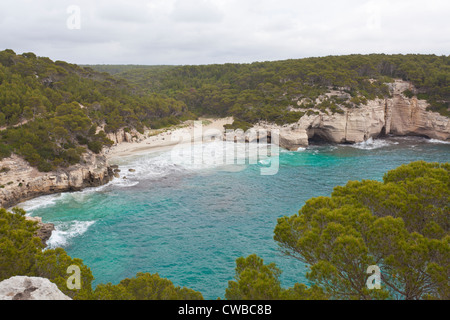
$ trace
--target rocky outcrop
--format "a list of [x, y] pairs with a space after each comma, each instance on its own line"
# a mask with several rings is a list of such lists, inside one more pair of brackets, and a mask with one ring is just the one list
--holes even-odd
[[40, 172], [36, 169], [32, 167], [24, 160], [16, 155], [3, 159], [0, 163], [1, 168], [7, 168], [7, 172], [0, 173], [0, 205], [5, 208], [11, 207], [23, 201], [31, 199], [38, 196], [69, 191], [77, 191], [87, 187], [94, 187], [102, 185], [110, 181], [113, 176], [113, 170], [109, 168], [103, 155], [97, 155], [91, 152], [84, 154], [81, 163], [70, 167], [47, 173]]
[[430, 112], [426, 110], [429, 105], [425, 100], [418, 100], [417, 97], [408, 98], [404, 97], [401, 93], [408, 89], [412, 91], [416, 91], [409, 82], [400, 81], [396, 81], [393, 91], [392, 108], [389, 110], [390, 114], [390, 127], [389, 132], [395, 135], [417, 135], [440, 140], [448, 140], [450, 137], [450, 127], [449, 118], [442, 116], [435, 112]]
[[125, 142], [138, 142], [144, 140], [146, 137], [145, 133], [143, 134], [140, 133], [134, 129], [128, 130], [124, 128], [122, 128], [113, 133], [108, 133], [107, 136], [114, 144], [119, 144]]
[[28, 220], [37, 222], [37, 225], [38, 229], [36, 233], [36, 236], [41, 239], [42, 242], [45, 247], [46, 245], [47, 240], [49, 240], [55, 228], [54, 224], [50, 223], [43, 223], [41, 217], [33, 217], [27, 216], [26, 219]]
[[0, 283], [0, 300], [72, 300], [72, 299], [60, 291], [56, 285], [45, 278], [20, 276], [15, 276], [1, 282]]
[[356, 143], [365, 141], [370, 138], [374, 138], [389, 134], [401, 136], [412, 135], [444, 140], [450, 140], [450, 119], [435, 112], [427, 111], [428, 103], [424, 100], [419, 100], [415, 97], [407, 98], [402, 94], [406, 89], [415, 90], [409, 82], [398, 80], [391, 84], [392, 98], [369, 100], [366, 105], [355, 108], [343, 108], [341, 113], [327, 113], [317, 110], [312, 114], [306, 114], [296, 123], [285, 126], [279, 126], [268, 124], [258, 124], [255, 129], [279, 133], [279, 143], [281, 147], [291, 150], [296, 150], [300, 147], [307, 147], [311, 141], [324, 141], [334, 143]]
[[315, 138], [335, 143], [355, 143], [364, 141], [371, 137], [376, 137], [381, 133], [385, 124], [385, 101], [378, 98], [377, 100], [369, 101], [367, 105], [353, 109], [347, 109], [344, 113], [322, 114], [315, 116], [310, 116], [305, 119], [299, 127], [305, 130], [310, 140]]

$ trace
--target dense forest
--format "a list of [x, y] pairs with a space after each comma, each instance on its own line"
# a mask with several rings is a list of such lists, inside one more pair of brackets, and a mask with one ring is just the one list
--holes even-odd
[[[237, 259], [234, 278], [232, 274], [224, 293], [225, 300], [323, 300], [327, 299], [358, 300], [386, 300], [450, 299], [450, 290], [448, 283], [450, 265], [449, 258], [450, 244], [449, 228], [450, 164], [428, 163], [422, 161], [401, 166], [385, 174], [382, 182], [369, 180], [350, 181], [344, 186], [336, 186], [330, 197], [319, 197], [308, 200], [297, 215], [280, 217], [274, 231], [274, 239], [286, 255], [286, 259], [297, 259], [302, 267], [306, 265], [308, 284], [296, 283], [290, 288], [283, 287], [280, 281], [281, 270], [273, 263], [266, 263], [255, 254]], [[203, 299], [201, 292], [178, 286], [156, 274], [140, 272], [134, 277], [92, 287], [93, 274], [81, 259], [69, 257], [63, 248], [43, 250], [42, 241], [35, 236], [37, 228], [36, 222], [26, 220], [22, 209], [15, 208], [11, 214], [2, 208], [0, 212], [0, 281], [16, 275], [45, 277], [57, 285], [62, 292], [74, 299], [117, 300], [186, 300]], [[81, 271], [81, 290], [70, 290], [66, 284], [68, 276], [67, 268], [71, 265], [78, 265]], [[381, 269], [381, 283], [378, 289], [368, 288], [367, 283], [371, 274], [367, 272], [368, 267], [375, 265]]]
[[[10, 50], [0, 51], [0, 159], [8, 156], [13, 152], [22, 156], [41, 171], [48, 171], [78, 163], [83, 153], [89, 150], [97, 153], [111, 143], [106, 134], [122, 128], [133, 128], [142, 133], [145, 127], [162, 128], [202, 116], [234, 116], [235, 122], [234, 127], [247, 128], [261, 120], [281, 125], [298, 121], [303, 114], [312, 112], [343, 113], [345, 108], [357, 108], [371, 99], [390, 97], [389, 85], [396, 77], [410, 81], [417, 87], [414, 93], [408, 90], [403, 94], [428, 100], [431, 109], [449, 117], [450, 89], [450, 56], [420, 55], [385, 55], [381, 54], [336, 56], [244, 64], [234, 64], [191, 66], [140, 66], [136, 65], [110, 66], [106, 65], [80, 66], [61, 61], [55, 61], [29, 53], [17, 54]], [[331, 90], [337, 90], [341, 95], [325, 95]]]
[[[431, 104], [430, 109], [449, 117], [450, 89], [450, 56], [420, 55], [395, 55], [373, 54], [362, 55], [333, 56], [269, 62], [258, 62], [250, 64], [236, 64], [189, 66], [91, 66], [95, 69], [112, 72], [118, 77], [128, 80], [150, 93], [161, 93], [185, 103], [191, 111], [198, 115], [209, 114], [219, 116], [233, 115], [238, 120], [253, 123], [263, 120], [280, 124], [295, 122], [306, 112], [319, 109], [325, 112], [342, 112], [343, 107], [357, 107], [371, 99], [388, 97], [390, 93], [387, 84], [396, 79], [410, 81], [417, 87], [417, 92], [405, 92], [405, 95], [416, 95], [420, 99], [426, 99]], [[348, 94], [346, 99], [340, 96], [323, 96], [331, 90], [339, 90]]]

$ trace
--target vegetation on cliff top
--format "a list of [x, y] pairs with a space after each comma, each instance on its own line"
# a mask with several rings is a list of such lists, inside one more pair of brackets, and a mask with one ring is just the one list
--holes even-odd
[[[282, 288], [279, 278], [281, 271], [274, 263], [265, 264], [261, 258], [254, 254], [236, 259], [235, 279], [229, 281], [224, 298], [234, 300], [317, 299], [450, 299], [448, 281], [450, 266], [450, 228], [448, 216], [450, 209], [450, 164], [417, 162], [404, 165], [385, 174], [383, 182], [368, 180], [348, 182], [345, 186], [336, 187], [330, 197], [321, 197], [309, 199], [296, 215], [280, 218], [274, 232], [274, 238], [286, 254], [301, 261], [309, 270], [306, 276], [310, 286], [299, 283], [290, 288]], [[14, 215], [0, 208], [0, 281], [16, 275], [22, 275], [46, 277], [56, 284], [66, 294], [75, 299], [130, 300], [163, 299], [203, 299], [201, 293], [191, 289], [177, 287], [169, 280], [160, 278], [158, 274], [139, 273], [131, 279], [125, 279], [116, 285], [110, 283], [98, 285], [94, 291], [91, 286], [93, 277], [89, 268], [79, 259], [72, 259], [61, 248], [42, 251], [42, 242], [35, 237], [36, 223], [25, 220], [23, 210], [14, 209]], [[67, 267], [74, 264], [81, 268], [82, 290], [69, 290], [66, 285]], [[370, 290], [367, 286], [367, 281], [371, 275], [367, 273], [368, 266], [377, 265], [381, 270], [381, 288]]]
[[[420, 98], [428, 100], [431, 105], [430, 109], [449, 116], [450, 90], [450, 56], [422, 55], [394, 55], [373, 54], [365, 55], [332, 56], [268, 62], [257, 62], [250, 64], [234, 64], [191, 66], [92, 66], [92, 68], [112, 72], [118, 77], [126, 79], [148, 92], [161, 93], [184, 102], [190, 110], [198, 115], [207, 114], [222, 116], [231, 115], [238, 119], [252, 123], [263, 120], [283, 124], [297, 121], [304, 111], [314, 108], [329, 112], [339, 112], [342, 107], [356, 107], [370, 99], [387, 97], [390, 93], [386, 84], [397, 78], [412, 82], [418, 90], [414, 93]], [[338, 95], [329, 97], [316, 102], [315, 100], [331, 90], [339, 90], [348, 94], [347, 98]], [[301, 110], [293, 112], [288, 105]], [[303, 102], [299, 107], [296, 102], [300, 100]]]
[[[388, 85], [395, 77], [411, 81], [417, 88], [416, 92], [406, 91], [404, 95], [427, 99], [431, 104], [430, 109], [448, 116], [450, 96], [450, 56], [420, 55], [353, 55], [254, 63], [193, 66], [102, 66], [82, 67], [64, 62], [36, 56], [32, 53], [15, 54], [12, 50], [0, 51], [0, 160], [14, 152], [22, 156], [41, 171], [48, 171], [78, 163], [83, 153], [89, 150], [97, 153], [112, 143], [105, 134], [124, 128], [133, 128], [142, 133], [144, 127], [161, 128], [200, 116], [233, 116], [240, 126], [248, 127], [259, 121], [268, 121], [282, 125], [295, 122], [306, 113], [318, 110], [328, 113], [342, 113], [345, 108], [355, 108], [371, 99], [387, 97], [391, 94]], [[325, 94], [331, 90], [336, 90], [334, 95]], [[110, 71], [113, 75], [102, 71]]]

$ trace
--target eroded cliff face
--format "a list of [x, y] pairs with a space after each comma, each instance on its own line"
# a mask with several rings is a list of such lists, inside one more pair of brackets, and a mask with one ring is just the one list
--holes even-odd
[[264, 129], [270, 131], [278, 130], [280, 146], [290, 150], [296, 150], [300, 147], [307, 147], [311, 140], [321, 140], [333, 143], [356, 143], [365, 141], [370, 138], [374, 138], [388, 134], [401, 136], [412, 135], [421, 136], [445, 141], [450, 139], [450, 119], [435, 112], [430, 112], [426, 110], [429, 105], [425, 100], [419, 100], [415, 97], [407, 98], [401, 93], [408, 89], [413, 89], [409, 82], [397, 80], [391, 86], [392, 98], [370, 100], [366, 105], [355, 108], [346, 108], [343, 113], [327, 113], [317, 110], [317, 114], [305, 115], [296, 123], [285, 126], [278, 126], [266, 124], [260, 124], [254, 129]]
[[408, 82], [400, 81], [396, 81], [393, 94], [392, 102], [392, 107], [388, 111], [390, 114], [390, 128], [389, 133], [396, 135], [418, 135], [441, 140], [450, 140], [450, 123], [449, 118], [443, 116], [438, 113], [426, 111], [428, 104], [425, 100], [419, 100], [415, 97], [410, 98], [406, 98], [400, 93], [408, 89], [413, 90], [412, 85]]
[[13, 155], [0, 161], [0, 169], [3, 169], [0, 175], [0, 207], [9, 208], [21, 202], [38, 196], [62, 192], [73, 191], [77, 191], [87, 187], [93, 187], [102, 185], [110, 181], [113, 176], [113, 170], [107, 165], [106, 158], [102, 155], [97, 155], [91, 152], [87, 152], [83, 157], [81, 163], [70, 167], [47, 173], [40, 172], [36, 169], [32, 167], [24, 160], [16, 155]]
[[140, 133], [134, 129], [127, 131], [124, 128], [120, 129], [116, 132], [112, 133], [108, 133], [107, 136], [114, 144], [119, 144], [125, 142], [131, 143], [132, 142], [138, 142], [143, 140], [147, 137], [145, 133], [143, 134]]

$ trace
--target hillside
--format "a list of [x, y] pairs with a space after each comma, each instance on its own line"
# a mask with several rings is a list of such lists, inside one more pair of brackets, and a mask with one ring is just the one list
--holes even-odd
[[186, 105], [179, 101], [154, 93], [149, 94], [130, 85], [126, 80], [116, 79], [108, 74], [60, 61], [53, 61], [47, 58], [39, 57], [32, 53], [16, 54], [11, 50], [0, 51], [0, 159], [15, 153], [25, 158], [28, 162], [42, 171], [47, 172], [59, 167], [66, 167], [80, 162], [82, 154], [89, 150], [99, 154], [103, 146], [112, 144], [106, 135], [121, 128], [134, 128], [141, 132], [147, 127], [162, 127], [176, 123], [189, 116]]
[[395, 55], [374, 54], [366, 55], [330, 56], [326, 57], [245, 64], [230, 64], [218, 65], [158, 67], [144, 66], [92, 66], [103, 71], [111, 70], [115, 75], [139, 86], [146, 92], [161, 93], [184, 102], [190, 110], [198, 115], [208, 114], [222, 116], [232, 116], [236, 119], [250, 123], [262, 121], [274, 122], [278, 124], [295, 123], [304, 113], [320, 110], [330, 113], [343, 113], [344, 108], [357, 108], [376, 98], [386, 98], [392, 95], [388, 85], [396, 79], [411, 82], [415, 88], [414, 92], [407, 90], [403, 93], [410, 98], [414, 96], [421, 100], [427, 100], [430, 105], [429, 109], [448, 117], [450, 104], [450, 56], [420, 55]]

